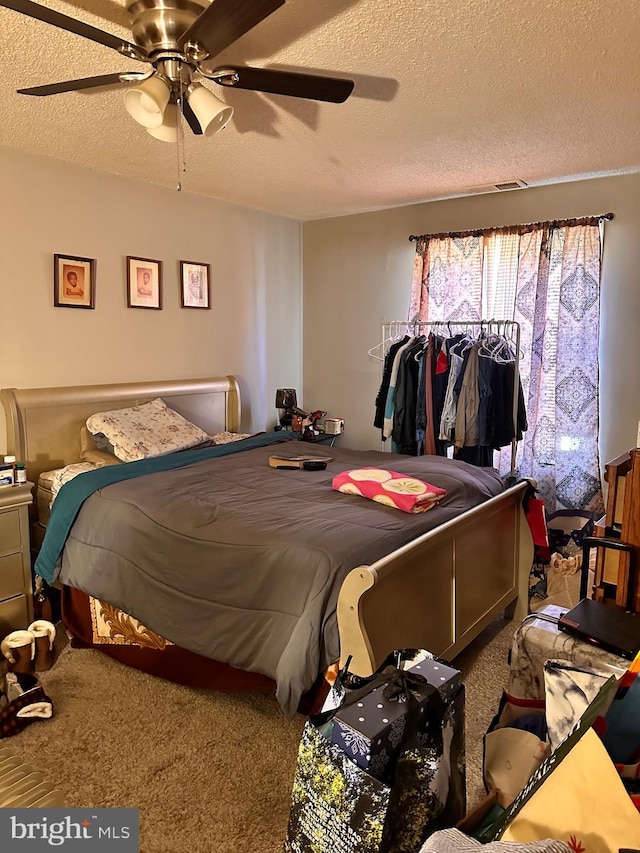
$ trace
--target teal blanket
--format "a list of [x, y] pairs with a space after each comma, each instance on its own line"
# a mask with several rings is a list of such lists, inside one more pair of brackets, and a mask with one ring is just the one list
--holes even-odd
[[297, 434], [288, 431], [259, 434], [253, 437], [226, 444], [179, 452], [120, 465], [113, 465], [82, 473], [64, 485], [60, 490], [54, 502], [42, 546], [35, 563], [35, 573], [51, 584], [56, 580], [58, 573], [58, 561], [70, 531], [85, 500], [92, 494], [100, 489], [112, 484], [137, 477], [187, 466], [208, 459], [281, 442], [288, 439], [297, 438]]

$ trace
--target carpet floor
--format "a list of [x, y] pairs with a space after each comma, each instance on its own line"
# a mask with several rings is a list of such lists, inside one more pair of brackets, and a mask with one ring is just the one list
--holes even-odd
[[[23, 732], [2, 742], [66, 792], [66, 806], [137, 807], [140, 811], [140, 853], [280, 853], [287, 824], [290, 794], [303, 718], [286, 719], [272, 695], [257, 693], [227, 694], [193, 690], [128, 668], [95, 651], [64, 647], [54, 668], [40, 675], [42, 683], [55, 705], [52, 719], [32, 722]], [[508, 674], [507, 657], [515, 625], [500, 618], [489, 626], [453, 663], [463, 672], [466, 689], [466, 736], [468, 805], [473, 805], [482, 795], [482, 737], [495, 712]]]

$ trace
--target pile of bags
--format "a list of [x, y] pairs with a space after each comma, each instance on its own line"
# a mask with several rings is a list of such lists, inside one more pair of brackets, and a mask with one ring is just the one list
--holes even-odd
[[306, 721], [298, 756], [285, 851], [291, 853], [416, 853], [427, 837], [440, 828], [452, 826], [465, 815], [464, 689], [459, 672], [425, 651], [412, 650], [394, 654], [378, 672], [356, 688], [344, 688], [345, 678], [340, 679], [322, 714]]
[[620, 678], [570, 661], [549, 659], [544, 664], [545, 699], [536, 708], [534, 702], [517, 705], [506, 694], [485, 738], [484, 761], [484, 779], [489, 794], [484, 804], [461, 825], [466, 832], [484, 842], [495, 840], [529, 842], [549, 838], [561, 841], [577, 853], [616, 853], [623, 849], [637, 849], [640, 844], [640, 654]]
[[[540, 698], [520, 699], [506, 692], [484, 739], [483, 774], [488, 795], [471, 813], [466, 813], [464, 739], [465, 694], [460, 672], [424, 651], [412, 650], [392, 655], [374, 676], [355, 685], [342, 677], [321, 714], [307, 720], [299, 749], [284, 853], [443, 853], [480, 850], [531, 853], [640, 853], [640, 655], [624, 670], [606, 665], [592, 667], [576, 660], [547, 659], [541, 668]], [[531, 693], [537, 693], [537, 665], [531, 669]], [[548, 640], [561, 643], [554, 628]]]

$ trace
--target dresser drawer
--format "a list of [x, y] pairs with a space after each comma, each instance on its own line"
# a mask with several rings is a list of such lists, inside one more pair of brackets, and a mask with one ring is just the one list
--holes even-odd
[[19, 513], [13, 509], [5, 512], [0, 513], [0, 554], [8, 554], [20, 550], [21, 546], [21, 537]]
[[30, 623], [29, 616], [29, 611], [27, 599], [25, 595], [20, 595], [0, 602], [0, 637], [4, 638], [4, 636], [14, 630], [26, 629]]
[[6, 556], [0, 558], [0, 599], [8, 598], [19, 594], [24, 591], [24, 579], [22, 555], [19, 551], [19, 553]]

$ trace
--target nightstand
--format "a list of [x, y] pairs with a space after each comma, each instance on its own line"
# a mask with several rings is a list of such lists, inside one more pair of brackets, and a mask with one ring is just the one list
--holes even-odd
[[24, 629], [33, 621], [32, 577], [31, 573], [28, 506], [33, 502], [32, 490], [34, 483], [28, 483], [0, 488], [0, 639], [13, 630]]

